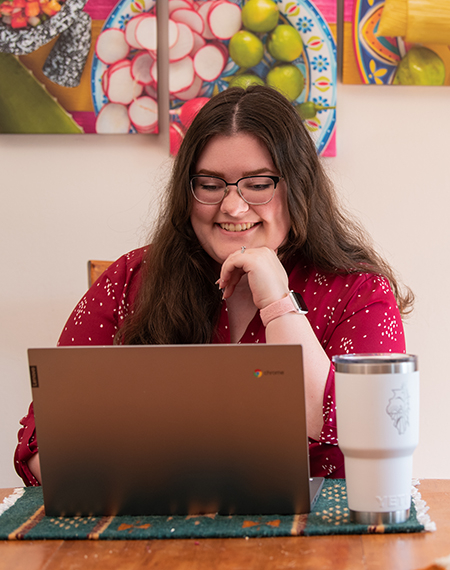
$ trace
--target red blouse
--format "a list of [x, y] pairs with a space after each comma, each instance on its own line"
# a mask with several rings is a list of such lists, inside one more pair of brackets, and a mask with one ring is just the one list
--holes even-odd
[[[322, 272], [304, 264], [294, 256], [286, 265], [290, 289], [301, 293], [309, 309], [307, 317], [317, 337], [330, 359], [334, 355], [348, 353], [405, 352], [405, 341], [401, 317], [394, 296], [386, 279], [377, 275], [362, 273], [339, 275]], [[88, 291], [75, 308], [68, 320], [58, 342], [58, 346], [89, 345], [107, 345], [113, 343], [113, 339], [123, 320], [132, 309], [140, 281], [140, 274], [145, 247], [130, 252], [113, 263]], [[344, 463], [342, 454], [338, 447], [334, 398], [334, 368], [331, 364], [323, 399], [323, 426], [319, 441], [309, 439], [311, 476], [344, 477]], [[31, 403], [27, 417], [22, 418], [15, 455], [15, 469], [26, 485], [39, 485], [28, 468], [27, 462], [38, 449], [35, 433], [33, 407]], [[265, 343], [265, 332], [258, 311], [239, 342], [244, 343]], [[214, 342], [230, 343], [226, 302], [224, 301]]]

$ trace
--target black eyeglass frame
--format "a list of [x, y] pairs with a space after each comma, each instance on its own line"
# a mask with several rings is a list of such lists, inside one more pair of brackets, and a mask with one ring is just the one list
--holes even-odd
[[[273, 198], [278, 184], [283, 178], [283, 176], [262, 175], [246, 176], [239, 179], [234, 183], [229, 183], [224, 179], [218, 176], [198, 175], [192, 175], [189, 180], [191, 191], [195, 199], [200, 203], [207, 205], [216, 205], [221, 203], [229, 193], [229, 186], [236, 186], [239, 195], [243, 200], [245, 202], [250, 205], [264, 205], [269, 203]], [[250, 202], [244, 198], [238, 184], [243, 180], [254, 178], [268, 178], [272, 180], [274, 184], [273, 192], [271, 198], [264, 202], [257, 202], [259, 203]], [[197, 178], [213, 178], [221, 181], [225, 183], [225, 187], [222, 198], [216, 202], [206, 202], [199, 200], [195, 193], [192, 182]]]

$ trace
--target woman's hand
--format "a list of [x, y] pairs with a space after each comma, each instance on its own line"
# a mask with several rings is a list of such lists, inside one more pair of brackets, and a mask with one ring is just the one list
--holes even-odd
[[227, 258], [222, 266], [218, 285], [223, 291], [223, 299], [230, 298], [242, 277], [246, 273], [248, 280], [248, 284], [252, 293], [254, 305], [259, 309], [263, 309], [270, 304], [283, 298], [289, 293], [288, 277], [285, 270], [274, 251], [266, 247], [259, 247], [236, 251]]

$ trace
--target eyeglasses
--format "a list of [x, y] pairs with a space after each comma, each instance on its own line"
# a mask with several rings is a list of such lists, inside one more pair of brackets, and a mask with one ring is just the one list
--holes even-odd
[[229, 186], [236, 186], [238, 192], [241, 198], [249, 205], [264, 205], [271, 201], [273, 197], [278, 183], [284, 177], [278, 176], [272, 176], [262, 175], [244, 177], [233, 183], [228, 183], [223, 178], [199, 175], [190, 176], [190, 187], [195, 199], [202, 204], [215, 205], [221, 203], [229, 192]]

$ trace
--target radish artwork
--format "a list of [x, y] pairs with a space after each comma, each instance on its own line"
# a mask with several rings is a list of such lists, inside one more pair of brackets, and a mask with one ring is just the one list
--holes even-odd
[[181, 124], [186, 128], [188, 128], [199, 111], [210, 99], [203, 97], [199, 97], [189, 100], [191, 101], [187, 102], [180, 108], [179, 117]]
[[148, 52], [140, 51], [134, 57], [131, 63], [131, 74], [134, 80], [141, 84], [146, 86], [152, 84], [153, 82], [150, 71], [154, 62], [153, 56]]
[[[229, 59], [228, 47], [222, 42], [228, 40], [242, 27], [241, 6], [229, 0], [168, 0], [169, 91], [172, 103], [170, 137], [171, 153], [176, 154], [186, 131], [198, 111], [209, 99], [201, 94], [209, 85], [220, 77]], [[154, 2], [150, 2], [150, 8], [133, 16], [119, 28], [103, 29], [97, 40], [95, 50], [96, 56], [107, 67], [101, 79], [104, 103], [97, 116], [96, 131], [104, 133], [124, 133], [128, 129], [147, 134], [157, 131], [158, 119], [157, 90], [157, 20]]]
[[156, 16], [150, 14], [145, 17], [140, 18], [135, 28], [135, 32], [134, 33], [137, 44], [142, 48], [155, 52], [157, 48], [157, 23]]
[[204, 46], [197, 51], [194, 57], [194, 67], [197, 74], [201, 79], [208, 82], [216, 80], [221, 74], [226, 64], [226, 60], [223, 53], [222, 49], [218, 46], [211, 43]]
[[177, 41], [169, 50], [169, 61], [171, 62], [178, 61], [189, 55], [192, 51], [194, 47], [194, 33], [189, 26], [181, 22], [177, 23], [178, 33], [178, 37]]
[[176, 98], [181, 101], [189, 101], [199, 96], [201, 90], [203, 85], [203, 80], [197, 75], [196, 75], [192, 84], [189, 88], [183, 91], [178, 91], [176, 94]]
[[[176, 155], [188, 129], [201, 107], [217, 93], [231, 87], [247, 88], [253, 85], [267, 85], [283, 93], [296, 109], [309, 131], [316, 133], [316, 144], [320, 151], [327, 149], [328, 141], [334, 136], [335, 106], [328, 105], [324, 92], [334, 84], [334, 51], [332, 34], [319, 14], [305, 4], [297, 21], [300, 3], [278, 0], [160, 0], [168, 11], [167, 29], [164, 34], [164, 55], [168, 55], [168, 73], [170, 154]], [[157, 33], [162, 24], [157, 19], [156, 0], [120, 0], [110, 15], [96, 41], [91, 82], [97, 132], [112, 133], [134, 132], [146, 134], [158, 132], [158, 72], [162, 64], [157, 59], [158, 40]], [[324, 46], [324, 59], [331, 67], [318, 68], [315, 52]], [[314, 111], [326, 119], [324, 123], [315, 118]], [[313, 111], [309, 114], [302, 111], [309, 105]]]
[[[95, 53], [99, 60], [107, 66], [101, 80], [102, 90], [107, 100], [96, 117], [96, 133], [113, 134], [128, 133], [132, 127], [139, 133], [147, 134], [157, 131], [158, 121], [157, 86], [152, 71], [156, 66], [157, 35], [156, 16], [153, 10], [155, 2], [150, 2], [151, 8], [149, 12], [143, 12], [131, 18], [125, 25], [125, 29], [111, 28], [104, 29], [98, 37], [95, 48]], [[171, 41], [175, 44], [178, 36], [178, 24], [172, 23]]]
[[219, 1], [214, 3], [208, 12], [208, 23], [210, 31], [215, 38], [222, 40], [228, 40], [237, 32], [241, 29], [242, 20], [241, 19], [241, 10], [239, 6], [229, 2]]
[[[171, 99], [170, 152], [176, 154], [186, 131], [200, 108], [209, 100], [202, 95], [208, 86], [221, 76], [229, 60], [228, 48], [223, 42], [228, 40], [242, 28], [241, 6], [228, 0], [168, 0], [169, 20], [178, 24], [179, 30], [178, 42], [169, 49], [169, 88]], [[186, 53], [192, 41], [194, 46]], [[193, 37], [188, 32], [188, 28]]]
[[124, 31], [116, 28], [111, 28], [104, 31], [98, 38], [96, 48], [97, 57], [105, 64], [112, 64], [127, 57], [130, 51], [130, 46], [126, 39]]
[[130, 120], [127, 107], [123, 105], [114, 103], [108, 103], [101, 109], [97, 117], [96, 124], [96, 131], [100, 134], [128, 134], [130, 127]]
[[140, 96], [143, 90], [143, 85], [133, 79], [131, 71], [131, 62], [128, 60], [123, 60], [110, 67], [107, 82], [107, 90], [106, 94], [110, 102], [115, 103], [119, 103], [125, 105], [130, 105], [134, 99]]
[[145, 95], [134, 100], [129, 107], [128, 113], [131, 121], [139, 133], [152, 133], [157, 129], [158, 113], [157, 102], [151, 97]]

